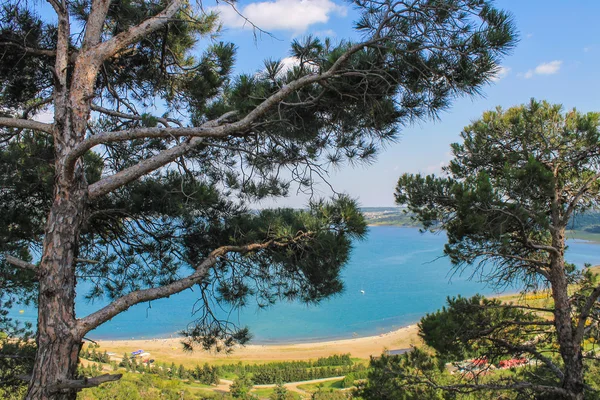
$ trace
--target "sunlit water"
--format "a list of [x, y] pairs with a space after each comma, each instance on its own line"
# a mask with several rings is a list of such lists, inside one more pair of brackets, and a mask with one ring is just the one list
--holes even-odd
[[[254, 336], [254, 343], [283, 342], [294, 342], [373, 335], [380, 334], [418, 321], [420, 317], [443, 306], [447, 296], [481, 294], [495, 294], [494, 290], [474, 280], [468, 280], [470, 273], [466, 272], [461, 276], [452, 275], [449, 260], [441, 257], [446, 235], [421, 234], [417, 229], [381, 226], [369, 228], [368, 238], [364, 241], [355, 243], [350, 262], [344, 271], [345, 292], [316, 306], [308, 306], [296, 303], [280, 303], [265, 310], [252, 305], [231, 314], [229, 319], [236, 324], [249, 326]], [[104, 339], [120, 339], [164, 337], [174, 336], [192, 320], [192, 308], [198, 293], [189, 290], [169, 298], [135, 306], [87, 335], [91, 338]], [[570, 239], [567, 260], [581, 267], [585, 263], [600, 264], [600, 245]], [[103, 302], [88, 303], [82, 298], [85, 291], [81, 290], [76, 308], [78, 316], [83, 316], [103, 306]], [[12, 314], [21, 320], [34, 321], [36, 313], [35, 309], [26, 309], [20, 314], [16, 311]]]

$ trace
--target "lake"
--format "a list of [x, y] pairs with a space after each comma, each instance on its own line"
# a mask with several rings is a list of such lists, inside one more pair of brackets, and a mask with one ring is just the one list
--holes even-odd
[[[254, 337], [253, 343], [274, 343], [301, 342], [381, 334], [416, 322], [426, 313], [435, 311], [444, 305], [447, 296], [482, 294], [495, 294], [492, 288], [469, 278], [469, 272], [462, 275], [452, 275], [449, 261], [441, 256], [446, 239], [445, 234], [421, 234], [418, 229], [387, 226], [369, 227], [369, 234], [366, 240], [355, 243], [351, 259], [344, 272], [345, 291], [315, 307], [296, 303], [280, 303], [267, 309], [259, 309], [253, 305], [232, 313], [228, 319], [241, 326], [248, 325]], [[192, 308], [198, 293], [188, 290], [169, 298], [135, 306], [87, 335], [91, 339], [136, 339], [174, 336], [192, 320]], [[600, 245], [584, 241], [570, 240], [566, 259], [582, 268], [585, 263], [600, 264]], [[80, 294], [76, 309], [78, 316], [83, 316], [103, 306], [104, 302], [87, 303]], [[35, 309], [25, 309], [23, 314], [12, 315], [22, 320], [35, 321]]]

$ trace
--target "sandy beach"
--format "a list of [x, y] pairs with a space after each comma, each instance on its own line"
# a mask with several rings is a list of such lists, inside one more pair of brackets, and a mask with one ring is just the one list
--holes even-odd
[[269, 345], [250, 345], [235, 348], [231, 354], [209, 352], [198, 349], [193, 352], [184, 352], [181, 343], [181, 339], [112, 340], [106, 340], [98, 341], [101, 350], [113, 352], [118, 356], [140, 349], [151, 354], [150, 358], [153, 358], [162, 362], [181, 364], [188, 366], [206, 362], [213, 364], [229, 363], [241, 361], [248, 363], [257, 363], [273, 361], [315, 359], [335, 354], [341, 354], [350, 353], [352, 357], [367, 359], [372, 355], [377, 357], [385, 350], [391, 350], [404, 349], [421, 343], [418, 333], [417, 325], [413, 324], [390, 332], [374, 336], [309, 343]]

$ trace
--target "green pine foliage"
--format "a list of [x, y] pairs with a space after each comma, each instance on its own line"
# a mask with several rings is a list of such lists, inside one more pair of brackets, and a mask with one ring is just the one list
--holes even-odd
[[100, 363], [110, 363], [110, 357], [106, 351], [99, 351], [99, 345], [92, 343], [80, 352], [80, 357], [88, 360]]
[[294, 400], [294, 396], [285, 388], [281, 382], [279, 382], [275, 388], [273, 392], [269, 398], [269, 400]]
[[208, 385], [214, 384], [218, 384], [220, 382], [218, 370], [219, 371], [218, 367], [211, 366], [206, 363], [201, 367], [197, 365], [194, 370], [189, 372], [191, 378], [200, 382], [201, 383]]
[[293, 382], [341, 376], [351, 373], [360, 373], [366, 370], [365, 366], [361, 364], [354, 364], [350, 358], [349, 354], [342, 355], [333, 355], [328, 357], [320, 358], [315, 361], [301, 361], [281, 362], [261, 364], [231, 364], [219, 366], [219, 371], [234, 374], [238, 376], [245, 374], [251, 376], [254, 384], [275, 384], [279, 382]]
[[253, 381], [247, 374], [243, 373], [238, 377], [234, 380], [230, 387], [230, 395], [235, 399], [251, 400], [255, 397], [250, 394], [250, 392], [253, 387]]
[[[192, 369], [187, 369], [182, 365], [177, 366], [173, 363], [166, 365], [158, 363], [149, 364], [138, 362], [136, 358], [124, 354], [118, 367], [124, 368], [126, 372], [138, 372], [157, 375], [165, 379], [174, 379], [195, 381], [207, 385], [217, 385], [222, 377], [234, 375], [238, 377], [245, 376], [251, 378], [254, 384], [276, 384], [280, 382], [294, 382], [334, 377], [347, 375], [351, 375], [353, 380], [361, 379], [366, 376], [367, 368], [361, 363], [356, 364], [350, 359], [350, 354], [336, 355], [319, 358], [313, 361], [300, 361], [276, 362], [261, 364], [225, 364], [217, 366], [206, 363], [202, 366], [197, 365]], [[91, 345], [81, 351], [80, 357], [90, 361], [107, 364], [111, 363], [108, 353], [97, 351], [97, 346]]]
[[350, 393], [345, 393], [340, 391], [332, 390], [323, 390], [319, 389], [319, 390], [311, 394], [311, 400], [347, 400], [352, 398]]
[[[155, 363], [150, 365], [138, 364], [136, 360], [124, 355], [119, 366], [128, 371], [134, 372], [136, 371], [159, 375], [164, 378], [198, 381], [203, 384], [209, 385], [218, 384], [221, 378], [233, 375], [238, 376], [247, 376], [251, 378], [254, 384], [275, 384], [279, 382], [295, 382], [316, 379], [327, 378], [352, 374], [359, 379], [364, 377], [366, 373], [366, 368], [362, 363], [354, 364], [349, 354], [344, 354], [320, 358], [314, 361], [301, 361], [277, 362], [262, 364], [227, 364], [215, 366], [206, 363], [202, 366], [197, 365], [192, 369], [187, 369], [181, 365], [177, 368], [173, 362], [170, 366]], [[85, 350], [81, 357], [100, 362], [109, 362], [96, 359], [88, 358], [88, 354]]]
[[[427, 316], [420, 323], [421, 335], [436, 353], [434, 357], [440, 361], [454, 361], [476, 356], [495, 362], [504, 358], [526, 358], [534, 361], [526, 369], [528, 373], [507, 378], [499, 374], [491, 374], [496, 380], [487, 386], [478, 382], [455, 382], [444, 387], [451, 393], [466, 387], [485, 391], [490, 388], [512, 395], [562, 399], [584, 399], [595, 390], [585, 382], [590, 381], [589, 363], [582, 361], [589, 356], [586, 344], [598, 341], [598, 304], [600, 292], [598, 277], [589, 270], [580, 270], [565, 260], [567, 230], [581, 217], [589, 223], [600, 204], [600, 173], [599, 168], [600, 112], [563, 111], [562, 106], [532, 100], [528, 103], [505, 110], [500, 108], [485, 113], [461, 132], [461, 142], [452, 145], [453, 156], [442, 177], [405, 174], [400, 177], [396, 190], [396, 201], [407, 208], [426, 230], [445, 230], [448, 240], [443, 251], [459, 273], [464, 272], [496, 288], [518, 288], [524, 292], [548, 289], [552, 303], [538, 307], [530, 304], [506, 304], [478, 296], [468, 299], [460, 297], [448, 299], [448, 307]], [[409, 383], [423, 386], [426, 382], [412, 379], [407, 375], [420, 373], [402, 365]]]
[[[485, 357], [488, 362], [496, 364], [502, 359], [511, 358], [515, 353], [514, 348], [518, 348], [523, 342], [536, 340], [540, 346], [544, 345], [540, 337], [536, 336], [536, 322], [540, 332], [547, 324], [547, 320], [538, 315], [519, 308], [503, 307], [501, 301], [496, 299], [488, 299], [480, 295], [476, 295], [470, 298], [459, 296], [447, 299], [447, 306], [434, 313], [427, 314], [419, 323], [419, 334], [427, 345], [435, 350], [438, 357], [445, 362], [453, 362], [473, 358]], [[545, 341], [545, 346], [549, 348], [554, 343], [549, 336]], [[497, 344], [503, 343], [504, 347]]]

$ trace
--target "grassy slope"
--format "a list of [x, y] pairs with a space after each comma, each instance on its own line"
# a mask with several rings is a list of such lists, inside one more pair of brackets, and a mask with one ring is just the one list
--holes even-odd
[[309, 392], [315, 392], [320, 389], [324, 390], [337, 389], [342, 389], [342, 384], [341, 386], [342, 379], [338, 380], [333, 380], [325, 382], [300, 385], [297, 387], [300, 389]]

